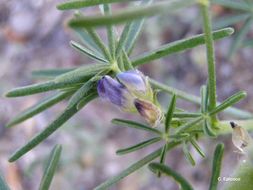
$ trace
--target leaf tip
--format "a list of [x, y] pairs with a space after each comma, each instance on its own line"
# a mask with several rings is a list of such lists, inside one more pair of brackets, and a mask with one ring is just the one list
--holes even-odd
[[242, 97], [246, 97], [247, 96], [247, 92], [245, 91], [241, 91], [241, 95]]
[[10, 121], [11, 122], [8, 122], [5, 126], [5, 128], [10, 128], [14, 126], [15, 124], [14, 123]]
[[118, 156], [122, 155], [122, 154], [120, 150], [117, 150], [116, 153], [116, 155], [120, 155]]
[[67, 23], [68, 26], [72, 28], [75, 28], [76, 26], [77, 19], [70, 19]]
[[16, 161], [16, 160], [12, 155], [8, 160], [8, 162], [12, 163], [12, 162]]
[[65, 6], [64, 5], [66, 4], [60, 4], [56, 5], [56, 8], [59, 10], [64, 10]]
[[219, 152], [224, 150], [224, 144], [223, 143], [219, 143], [216, 147], [216, 150]]
[[115, 119], [115, 118], [111, 120], [112, 125], [113, 124], [117, 124], [118, 119]]
[[7, 98], [12, 97], [12, 91], [9, 91], [3, 94], [4, 97], [9, 97]]
[[232, 35], [235, 31], [234, 28], [230, 27], [228, 27], [227, 30], [228, 35]]

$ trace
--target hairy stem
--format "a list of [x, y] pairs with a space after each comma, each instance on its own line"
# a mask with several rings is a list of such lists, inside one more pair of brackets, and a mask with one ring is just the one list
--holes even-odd
[[[178, 89], [168, 86], [153, 79], [149, 79], [150, 83], [152, 84], [155, 89], [159, 89], [166, 93], [171, 94], [175, 94], [178, 98], [183, 99], [196, 104], [201, 105], [201, 98], [197, 96], [193, 95]], [[253, 115], [249, 112], [233, 107], [230, 107], [224, 110], [224, 112], [228, 114], [237, 118], [244, 119], [246, 119], [253, 118]], [[219, 105], [219, 102], [218, 103]]]
[[[212, 32], [211, 19], [209, 13], [209, 4], [208, 0], [201, 0], [200, 2], [200, 6], [201, 14], [203, 18], [203, 28], [205, 37], [206, 47], [207, 58], [208, 70], [208, 78], [209, 98], [209, 110], [213, 110], [216, 106], [216, 82], [215, 63], [214, 46]], [[215, 114], [212, 118], [213, 123], [215, 120], [216, 122], [216, 118]]]

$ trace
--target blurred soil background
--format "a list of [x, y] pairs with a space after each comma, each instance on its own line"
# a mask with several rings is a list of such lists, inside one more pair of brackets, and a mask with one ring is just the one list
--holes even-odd
[[[8, 159], [12, 153], [39, 132], [63, 110], [66, 102], [61, 103], [31, 119], [10, 129], [5, 129], [5, 124], [15, 115], [45, 97], [45, 93], [21, 98], [8, 99], [1, 95], [0, 100], [0, 170], [13, 190], [37, 190], [42, 174], [44, 162], [55, 143], [63, 144], [63, 150], [59, 169], [53, 180], [51, 190], [90, 190], [105, 180], [117, 174], [131, 163], [140, 159], [145, 155], [155, 150], [156, 146], [120, 157], [114, 153], [117, 149], [131, 145], [146, 139], [150, 134], [112, 125], [110, 121], [114, 118], [131, 118], [138, 121], [142, 121], [138, 116], [122, 113], [112, 105], [97, 99], [87, 106], [49, 138], [15, 163], [8, 163]], [[70, 47], [68, 42], [72, 39], [79, 40], [74, 32], [66, 26], [66, 20], [72, 15], [74, 11], [61, 12], [56, 9], [57, 0], [29, 0], [21, 1], [13, 0], [5, 1], [1, 0], [0, 5], [0, 90], [1, 94], [12, 88], [32, 84], [42, 80], [35, 79], [31, 75], [31, 71], [40, 69], [76, 67], [94, 62]], [[206, 82], [207, 70], [205, 58], [205, 48], [201, 46], [181, 54], [173, 55], [144, 66], [140, 68], [145, 74], [169, 85], [193, 94], [199, 95], [200, 86]], [[253, 53], [252, 48], [243, 48], [229, 61], [226, 56], [233, 37], [215, 42], [217, 66], [218, 100], [222, 100], [239, 90], [245, 90], [248, 94], [247, 98], [235, 106], [253, 112], [253, 61], [252, 57]], [[134, 52], [134, 55], [153, 49], [163, 44], [201, 33], [201, 22], [197, 6], [193, 6], [173, 14], [167, 14], [151, 18], [147, 20]], [[220, 140], [226, 144], [222, 176], [230, 176], [233, 169], [239, 161], [239, 155], [233, 152], [235, 149], [231, 143], [231, 134], [214, 140], [207, 140], [203, 139], [200, 143], [208, 158], [202, 159], [193, 149], [193, 155], [198, 163], [194, 168], [185, 160], [180, 147], [169, 153], [166, 163], [175, 169], [189, 180], [196, 189], [206, 189], [210, 179], [211, 169], [211, 161], [215, 146]], [[157, 178], [145, 167], [129, 176], [113, 187], [112, 190], [175, 190], [179, 188], [170, 178]], [[213, 10], [213, 17], [226, 15], [229, 10], [214, 5]], [[179, 101], [179, 105], [187, 110], [196, 109], [196, 106], [185, 101]], [[170, 97], [162, 93], [159, 97], [162, 105], [166, 108]], [[89, 8], [83, 11], [87, 14], [92, 14], [99, 9]], [[122, 5], [114, 4], [113, 10], [120, 9]], [[240, 23], [234, 26], [237, 33], [240, 27]], [[100, 33], [106, 41], [103, 29]], [[248, 37], [253, 37], [252, 29]], [[118, 26], [120, 32], [123, 26]], [[225, 117], [232, 120], [235, 118]]]

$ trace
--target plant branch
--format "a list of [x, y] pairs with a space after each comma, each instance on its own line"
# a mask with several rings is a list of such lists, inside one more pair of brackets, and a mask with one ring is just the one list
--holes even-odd
[[[200, 3], [200, 6], [201, 14], [203, 18], [203, 28], [205, 37], [206, 47], [207, 58], [208, 70], [208, 85], [209, 91], [208, 89], [209, 95], [209, 109], [212, 110], [216, 107], [216, 81], [215, 64], [214, 45], [213, 41], [214, 41], [212, 34], [211, 17], [210, 19], [209, 10], [209, 1], [207, 0], [203, 1], [203, 3]], [[216, 119], [216, 115], [212, 116], [212, 121], [215, 121]]]
[[[201, 104], [201, 98], [199, 97], [185, 92], [168, 86], [153, 79], [149, 79], [150, 83], [152, 84], [154, 88], [159, 89], [169, 94], [174, 94], [179, 98], [186, 100], [199, 105]], [[238, 117], [242, 119], [246, 119], [251, 118], [253, 117], [253, 115], [249, 112], [232, 107], [230, 107], [223, 111], [226, 113], [232, 116]], [[219, 101], [218, 104], [220, 104]]]

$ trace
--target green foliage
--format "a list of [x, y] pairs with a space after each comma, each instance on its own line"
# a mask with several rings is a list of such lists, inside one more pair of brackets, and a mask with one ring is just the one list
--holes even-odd
[[183, 152], [186, 159], [192, 166], [196, 166], [194, 165], [196, 164], [194, 159], [191, 154], [189, 150], [186, 142], [184, 142], [183, 145]]
[[[156, 158], [160, 156], [162, 149], [162, 148], [159, 149], [149, 154], [140, 160], [132, 164], [127, 168], [121, 172], [110, 179], [109, 179], [101, 184], [94, 189], [96, 190], [102, 190], [107, 189], [114, 184], [118, 182], [122, 179], [139, 169], [146, 165]], [[167, 151], [168, 151], [178, 145], [180, 143], [174, 142], [170, 143], [169, 143], [167, 147]]]
[[[192, 37], [176, 41], [165, 45], [150, 52], [147, 52], [134, 58], [133, 57], [132, 63], [134, 66], [138, 66], [144, 64], [145, 64], [168, 55], [184, 51], [203, 44], [205, 43], [205, 39], [203, 34], [201, 34]], [[217, 40], [231, 35], [235, 31], [231, 28], [226, 28], [212, 32], [214, 40]]]
[[116, 151], [116, 154], [121, 155], [127, 154], [138, 150], [148, 146], [155, 143], [160, 141], [161, 139], [160, 137], [157, 137], [150, 139], [143, 142], [142, 142], [130, 147], [122, 149]]
[[171, 124], [172, 119], [175, 107], [176, 107], [176, 97], [177, 96], [173, 95], [171, 101], [166, 115], [165, 124], [165, 132], [167, 133], [169, 132], [169, 128]]
[[92, 52], [91, 51], [80, 44], [76, 42], [72, 41], [70, 43], [71, 46], [83, 53], [91, 58], [101, 62], [107, 62], [104, 58], [100, 57]]
[[218, 183], [218, 181], [219, 183], [218, 178], [220, 175], [221, 168], [223, 155], [224, 149], [224, 145], [222, 144], [218, 144], [216, 147], [213, 158], [212, 175], [210, 183], [209, 190], [217, 190]]
[[199, 146], [194, 138], [192, 138], [191, 137], [190, 142], [199, 154], [204, 158], [205, 157], [205, 153], [201, 150], [200, 146]]
[[[81, 42], [70, 41], [72, 47], [92, 59], [96, 63], [76, 68], [42, 70], [33, 72], [34, 77], [49, 79], [48, 81], [14, 89], [6, 93], [6, 97], [15, 97], [31, 95], [51, 91], [57, 91], [54, 95], [34, 105], [15, 117], [6, 126], [11, 127], [24, 121], [38, 114], [65, 99], [69, 99], [67, 106], [49, 125], [13, 154], [9, 160], [12, 163], [37, 146], [58, 129], [88, 103], [98, 97], [96, 86], [98, 82], [105, 74], [115, 78], [118, 73], [138, 68], [138, 66], [150, 63], [161, 58], [188, 50], [204, 44], [206, 48], [206, 62], [208, 70], [207, 84], [202, 86], [200, 93], [201, 97], [196, 96], [161, 83], [151, 78], [147, 78], [147, 84], [149, 81], [155, 91], [159, 90], [163, 93], [172, 95], [171, 101], [166, 112], [162, 113], [163, 117], [160, 127], [154, 128], [146, 124], [124, 119], [113, 119], [112, 124], [148, 132], [153, 135], [151, 138], [130, 147], [117, 150], [115, 154], [122, 155], [136, 151], [159, 142], [162, 146], [157, 150], [140, 159], [118, 174], [95, 188], [97, 190], [107, 189], [127, 176], [148, 164], [151, 170], [155, 172], [159, 177], [163, 174], [170, 176], [184, 189], [193, 189], [191, 185], [179, 174], [166, 165], [166, 156], [170, 150], [180, 144], [186, 158], [193, 166], [196, 164], [189, 150], [191, 145], [202, 157], [206, 156], [198, 144], [197, 137], [208, 138], [214, 138], [224, 131], [222, 122], [216, 115], [223, 111], [231, 116], [242, 118], [253, 118], [252, 113], [231, 107], [247, 96], [244, 91], [240, 91], [221, 102], [217, 102], [214, 41], [230, 36], [234, 33], [234, 28], [222, 28], [216, 31], [212, 31], [209, 2], [204, 0], [190, 0], [162, 1], [142, 0], [129, 2], [128, 7], [115, 13], [111, 8], [111, 3], [121, 3], [121, 0], [76, 0], [63, 3], [56, 7], [61, 10], [77, 9], [99, 5], [102, 13], [94, 16], [86, 16], [80, 11], [76, 11], [72, 19], [67, 22], [80, 37]], [[194, 4], [198, 4], [203, 22], [203, 33], [169, 43], [140, 55], [132, 56], [132, 52], [145, 21], [149, 17], [189, 7]], [[252, 20], [252, 14], [248, 12], [252, 3], [247, 4], [225, 0], [212, 0], [212, 3], [219, 4], [228, 8], [239, 9], [245, 13], [221, 20], [217, 25], [224, 27], [242, 20], [247, 20], [230, 48], [230, 56], [242, 45], [243, 39], [249, 30]], [[60, 157], [61, 147], [57, 145], [52, 152], [39, 189], [48, 189]], [[215, 151], [210, 189], [217, 189], [217, 178], [220, 172], [224, 145], [218, 145]], [[176, 106], [176, 102], [179, 98], [199, 105], [199, 111], [187, 111]], [[107, 34], [107, 42], [104, 42], [96, 30], [95, 27], [105, 27]], [[123, 24], [123, 31], [119, 35], [115, 32], [117, 24]], [[155, 158], [159, 158], [159, 163], [151, 163]], [[0, 185], [4, 184], [0, 178]]]
[[73, 92], [68, 92], [61, 92], [47, 98], [27, 109], [22, 112], [13, 118], [10, 122], [6, 124], [6, 127], [11, 127], [20, 123], [40, 113], [54, 105], [73, 94]]
[[118, 119], [113, 119], [112, 122], [114, 124], [122, 126], [134, 128], [142, 130], [151, 132], [157, 134], [161, 135], [162, 133], [158, 130], [156, 128], [152, 128], [143, 124], [128, 120]]
[[92, 6], [104, 4], [114, 3], [126, 1], [131, 1], [129, 0], [77, 0], [73, 1], [69, 1], [58, 5], [57, 8], [61, 10], [75, 9], [79, 9], [80, 8]]
[[212, 3], [220, 5], [233, 10], [233, 11], [237, 11], [240, 13], [236, 15], [232, 14], [223, 18], [218, 19], [214, 24], [216, 28], [226, 27], [229, 26], [242, 22], [243, 24], [241, 28], [238, 31], [228, 51], [228, 58], [232, 58], [237, 51], [243, 46], [244, 46], [248, 43], [249, 39], [245, 39], [249, 31], [252, 24], [253, 18], [252, 13], [253, 5], [252, 1], [244, 0], [237, 1], [229, 0], [212, 0]]
[[152, 170], [157, 171], [159, 171], [166, 175], [171, 177], [174, 178], [175, 181], [179, 183], [182, 190], [193, 190], [193, 187], [178, 173], [173, 170], [169, 167], [158, 163], [151, 163], [149, 166]]
[[60, 145], [56, 145], [51, 152], [44, 172], [43, 177], [40, 184], [39, 190], [48, 190], [50, 186], [52, 180], [55, 172], [57, 168], [58, 163], [60, 158], [62, 147]]
[[159, 14], [157, 13], [162, 13], [174, 11], [183, 7], [186, 7], [193, 4], [195, 0], [180, 0], [176, 1], [172, 1], [167, 2], [167, 1], [154, 4], [151, 6], [142, 7], [134, 8], [129, 9], [115, 13], [111, 15], [99, 16], [101, 15], [86, 17], [81, 17], [73, 19], [69, 21], [69, 26], [72, 27], [94, 27], [103, 26], [122, 23], [136, 19], [140, 19], [144, 17], [153, 16]]

